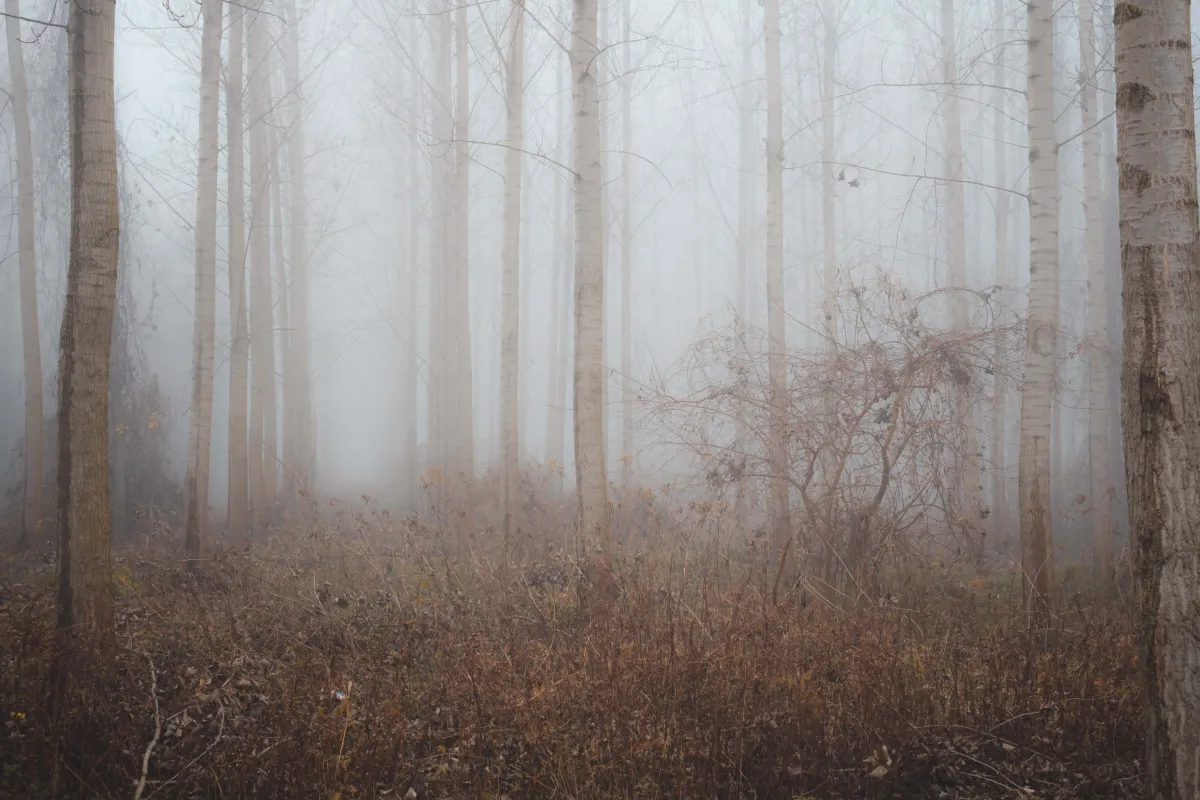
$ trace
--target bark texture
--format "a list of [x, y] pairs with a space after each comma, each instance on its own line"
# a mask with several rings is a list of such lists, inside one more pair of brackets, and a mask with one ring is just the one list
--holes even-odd
[[1182, 800], [1200, 797], [1200, 661], [1196, 644], [1200, 633], [1200, 578], [1197, 554], [1200, 542], [1200, 376], [1200, 221], [1197, 214], [1196, 147], [1193, 111], [1193, 74], [1189, 4], [1184, 0], [1161, 0], [1157, 2], [1118, 2], [1115, 9], [1121, 261], [1124, 299], [1123, 418], [1127, 482], [1142, 622], [1149, 797], [1159, 800]]
[[229, 294], [231, 331], [228, 468], [228, 529], [232, 539], [246, 538], [250, 533], [249, 456], [247, 447], [249, 343], [247, 334], [245, 219], [243, 97], [245, 12], [240, 6], [234, 5], [230, 9], [229, 58], [226, 83], [228, 152]]
[[1054, 60], [1052, 0], [1031, 0], [1028, 5], [1029, 67], [1027, 82], [1029, 144], [1030, 280], [1024, 378], [1022, 389], [1019, 470], [1022, 566], [1024, 578], [1023, 602], [1027, 609], [1038, 613], [1053, 607], [1054, 569], [1051, 500], [1051, 422], [1056, 372], [1056, 349], [1058, 322], [1058, 269], [1057, 154], [1053, 101], [1053, 70]]
[[108, 466], [110, 353], [117, 286], [119, 226], [114, 81], [115, 2], [111, 0], [75, 0], [69, 10], [69, 93], [70, 161], [72, 208], [67, 290], [60, 337], [58, 498], [59, 548], [57, 567], [58, 626], [70, 630], [81, 647], [93, 650], [111, 643], [114, 623]]

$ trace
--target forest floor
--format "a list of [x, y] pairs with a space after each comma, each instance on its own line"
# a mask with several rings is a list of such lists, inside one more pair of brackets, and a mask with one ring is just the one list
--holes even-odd
[[53, 566], [0, 562], [0, 796], [119, 798], [749, 798], [1141, 798], [1141, 706], [1133, 619], [1121, 607], [1067, 597], [1059, 616], [1032, 630], [1009, 596], [981, 578], [966, 585], [926, 576], [883, 605], [850, 610], [775, 580], [773, 572], [688, 548], [618, 559], [621, 595], [606, 608], [580, 606], [569, 558], [505, 573], [487, 561], [406, 547], [403, 559], [360, 541], [353, 546], [317, 538], [302, 546], [255, 546], [223, 554], [192, 577], [164, 551], [118, 551], [116, 647], [103, 666], [75, 674], [66, 693], [55, 695]]

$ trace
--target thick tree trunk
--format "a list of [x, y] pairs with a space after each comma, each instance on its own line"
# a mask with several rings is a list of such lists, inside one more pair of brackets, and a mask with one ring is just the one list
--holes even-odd
[[281, 448], [269, 443], [267, 450], [271, 453], [281, 449], [281, 464], [285, 466], [295, 462], [294, 442], [289, 433], [294, 427], [289, 421], [294, 413], [294, 402], [288, 395], [289, 375], [293, 368], [290, 346], [291, 336], [291, 324], [289, 310], [289, 283], [285, 257], [285, 251], [281, 164], [280, 155], [282, 144], [274, 102], [274, 58], [268, 53], [268, 73], [266, 85], [269, 92], [267, 114], [270, 177], [271, 225], [274, 273], [278, 291], [274, 301], [278, 310], [279, 356], [282, 379], [279, 394], [279, 404], [282, 432]]
[[75, 0], [69, 10], [69, 80], [71, 195], [72, 199], [68, 281], [60, 339], [58, 497], [59, 547], [57, 567], [58, 627], [70, 630], [81, 647], [92, 650], [111, 644], [114, 623], [108, 466], [110, 352], [117, 286], [119, 228], [114, 80], [115, 3], [110, 0]]
[[290, 104], [293, 112], [289, 120], [288, 141], [288, 171], [291, 195], [289, 204], [291, 267], [288, 304], [292, 330], [289, 347], [292, 360], [291, 367], [286, 373], [290, 382], [284, 389], [294, 408], [291, 418], [292, 431], [290, 435], [294, 442], [295, 462], [285, 466], [289, 493], [308, 488], [313, 479], [316, 463], [308, 330], [308, 232], [305, 175], [306, 147], [305, 143], [303, 87], [300, 82], [299, 61], [299, 23], [294, 0], [283, 0], [282, 8], [286, 29], [284, 39], [284, 66]]
[[240, 6], [231, 6], [230, 15], [229, 61], [226, 84], [227, 98], [228, 162], [229, 276], [230, 288], [229, 292], [231, 331], [228, 468], [228, 531], [233, 539], [248, 537], [250, 531], [249, 456], [247, 447], [249, 343], [247, 321], [245, 267], [246, 263], [245, 232], [243, 97], [245, 12]]
[[23, 359], [24, 407], [25, 416], [24, 495], [20, 549], [28, 547], [39, 533], [42, 508], [44, 441], [43, 377], [42, 371], [36, 283], [35, 216], [33, 160], [29, 112], [29, 95], [23, 56], [19, 0], [5, 0], [7, 45], [11, 84], [17, 167], [17, 216], [19, 288]]
[[764, 26], [767, 108], [767, 290], [769, 352], [768, 365], [771, 400], [771, 422], [768, 451], [773, 474], [771, 483], [772, 544], [777, 553], [782, 553], [791, 537], [789, 513], [788, 480], [788, 457], [786, 439], [788, 405], [785, 348], [785, 307], [783, 269], [783, 162], [782, 93], [780, 55], [780, 17], [779, 0], [765, 0]]
[[1120, 169], [1120, 229], [1124, 303], [1123, 416], [1127, 480], [1142, 623], [1142, 666], [1146, 703], [1148, 797], [1158, 800], [1188, 800], [1200, 796], [1200, 669], [1197, 665], [1197, 639], [1200, 635], [1200, 578], [1196, 553], [1200, 546], [1200, 489], [1196, 469], [1200, 456], [1200, 224], [1197, 214], [1197, 182], [1189, 3], [1184, 0], [1132, 1], [1116, 5], [1116, 100]]
[[[943, 81], [946, 85], [946, 152], [945, 156], [948, 251], [951, 289], [951, 321], [953, 329], [961, 331], [968, 328], [966, 228], [964, 177], [964, 163], [958, 81], [954, 0], [941, 0], [941, 52]], [[955, 474], [957, 513], [965, 519], [969, 533], [976, 533], [983, 503], [976, 414], [967, 387], [959, 387], [955, 401], [960, 432]]]
[[504, 190], [505, 216], [502, 249], [501, 397], [500, 420], [504, 514], [503, 541], [506, 559], [511, 553], [517, 538], [517, 516], [520, 479], [519, 449], [520, 443], [519, 385], [520, 381], [520, 248], [522, 184], [524, 69], [524, 8], [522, 0], [514, 0], [511, 15], [511, 38], [506, 60], [506, 98], [507, 112]]
[[1112, 519], [1113, 481], [1110, 454], [1111, 410], [1108, 403], [1109, 363], [1110, 356], [1106, 342], [1108, 307], [1107, 266], [1104, 249], [1104, 227], [1100, 175], [1100, 131], [1097, 125], [1097, 78], [1094, 27], [1095, 12], [1092, 0], [1080, 0], [1081, 111], [1085, 217], [1086, 229], [1085, 249], [1088, 269], [1087, 330], [1089, 381], [1088, 446], [1092, 515], [1091, 524], [1096, 576], [1101, 585], [1110, 585], [1113, 579], [1113, 530]]
[[1027, 84], [1029, 145], [1030, 279], [1024, 379], [1022, 389], [1019, 471], [1022, 564], [1024, 579], [1023, 603], [1027, 609], [1039, 613], [1053, 607], [1055, 586], [1051, 498], [1051, 423], [1056, 371], [1056, 349], [1058, 322], [1058, 259], [1057, 160], [1053, 100], [1053, 0], [1029, 0], [1028, 11], [1029, 67]]
[[574, 448], [581, 534], [600, 548], [601, 567], [608, 566], [610, 531], [605, 456], [603, 410], [604, 382], [604, 278], [602, 249], [600, 119], [597, 75], [599, 67], [597, 0], [574, 0], [571, 45], [574, 108], [575, 240]]
[[[993, 44], [993, 157], [997, 190], [994, 197], [995, 219], [995, 282], [1002, 290], [1000, 297], [1007, 297], [1011, 279], [1008, 244], [1008, 226], [1010, 199], [1007, 189], [1006, 104], [1008, 100], [1006, 90], [1006, 58], [1004, 20], [1004, 0], [993, 0], [993, 25], [995, 40]], [[1008, 393], [997, 370], [993, 385], [995, 407], [992, 425], [992, 440], [991, 511], [993, 548], [1002, 549], [1012, 540], [1009, 524], [1007, 458]], [[998, 364], [1003, 356], [999, 339], [993, 351], [994, 361]]]
[[208, 493], [212, 430], [213, 377], [215, 346], [216, 280], [216, 227], [219, 135], [218, 131], [221, 46], [223, 23], [223, 3], [219, 0], [205, 0], [203, 5], [204, 23], [202, 32], [195, 244], [195, 305], [193, 339], [192, 395], [189, 419], [189, 447], [186, 478], [186, 503], [185, 552], [193, 569], [204, 554], [204, 546], [208, 531]]
[[269, 168], [267, 117], [269, 109], [267, 15], [257, 10], [250, 18], [248, 36], [251, 176], [250, 275], [251, 307], [250, 341], [252, 377], [249, 435], [251, 503], [254, 535], [262, 535], [275, 498], [277, 452], [267, 446], [277, 444], [272, 428], [276, 425], [274, 328], [271, 295]]

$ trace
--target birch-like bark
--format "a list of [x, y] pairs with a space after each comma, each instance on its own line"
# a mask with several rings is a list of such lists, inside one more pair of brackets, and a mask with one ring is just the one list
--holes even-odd
[[246, 251], [245, 246], [245, 215], [243, 91], [245, 10], [234, 4], [230, 9], [229, 60], [226, 80], [228, 153], [227, 157], [228, 183], [227, 195], [229, 227], [228, 262], [231, 337], [229, 401], [228, 487], [228, 529], [231, 537], [242, 538], [250, 532], [249, 459], [247, 443], [249, 346], [245, 282]]
[[1088, 418], [1088, 448], [1092, 515], [1091, 524], [1096, 576], [1102, 586], [1112, 583], [1114, 538], [1112, 521], [1113, 481], [1109, 451], [1110, 447], [1111, 413], [1108, 402], [1109, 354], [1107, 345], [1108, 289], [1104, 242], [1104, 228], [1100, 173], [1100, 131], [1097, 124], [1097, 77], [1094, 26], [1095, 9], [1092, 0], [1081, 0], [1079, 13], [1081, 82], [1080, 100], [1081, 112], [1085, 224], [1085, 249], [1088, 273], [1087, 322], [1089, 399]]
[[575, 259], [574, 427], [576, 475], [581, 535], [595, 540], [601, 551], [601, 561], [606, 566], [610, 541], [603, 412], [604, 384], [604, 279], [602, 250], [600, 129], [598, 80], [599, 62], [597, 0], [573, 0], [571, 55], [573, 77], [575, 202]]
[[[752, 5], [743, 3], [741, 37], [741, 80], [738, 92], [739, 118], [738, 215], [736, 238], [736, 253], [737, 285], [735, 295], [737, 321], [735, 332], [742, 355], [748, 357], [747, 330], [749, 315], [750, 260], [753, 242], [754, 198], [752, 176], [756, 170], [753, 134], [753, 99], [752, 92], [753, 66]], [[743, 523], [747, 517], [746, 481], [739, 478], [736, 489], [736, 518]], [[744, 420], [739, 420], [738, 434], [739, 450], [744, 449], [749, 436]]]
[[511, 33], [506, 61], [506, 144], [504, 185], [505, 221], [502, 246], [501, 388], [500, 425], [504, 514], [503, 541], [506, 557], [511, 553], [517, 536], [517, 514], [520, 479], [519, 449], [520, 443], [519, 385], [520, 381], [520, 249], [522, 185], [524, 66], [524, 0], [514, 0], [511, 12]]
[[37, 271], [35, 240], [36, 215], [34, 197], [33, 160], [29, 111], [29, 95], [23, 55], [19, 0], [5, 0], [7, 46], [11, 83], [17, 166], [17, 199], [18, 275], [23, 357], [25, 444], [24, 464], [25, 478], [20, 545], [22, 549], [30, 544], [39, 531], [42, 514], [42, 495], [44, 475], [44, 434], [43, 383], [36, 285]]
[[284, 390], [292, 402], [294, 412], [290, 415], [295, 452], [295, 463], [284, 466], [290, 494], [308, 488], [314, 474], [316, 458], [310, 372], [308, 272], [309, 251], [305, 173], [306, 151], [304, 117], [304, 96], [299, 67], [299, 21], [294, 0], [282, 0], [282, 11], [286, 28], [284, 38], [284, 68], [292, 114], [289, 119], [288, 140], [288, 171], [290, 186], [289, 205], [291, 268], [288, 304], [292, 330], [290, 339], [291, 369], [287, 370], [288, 384]]
[[1056, 349], [1058, 322], [1058, 273], [1057, 144], [1055, 139], [1053, 80], [1054, 53], [1052, 0], [1030, 0], [1028, 7], [1029, 64], [1027, 82], [1029, 147], [1030, 275], [1024, 379], [1022, 389], [1019, 472], [1022, 566], [1024, 579], [1023, 604], [1029, 610], [1039, 613], [1053, 607], [1055, 586], [1051, 498], [1051, 424], [1056, 368]]
[[771, 481], [772, 544], [777, 553], [782, 553], [791, 537], [789, 513], [788, 482], [788, 462], [786, 438], [788, 405], [785, 351], [785, 308], [783, 266], [783, 169], [782, 86], [780, 56], [780, 17], [779, 0], [764, 0], [764, 22], [767, 110], [766, 168], [767, 180], [767, 298], [769, 351], [768, 364], [771, 400], [771, 421], [768, 451], [773, 474]]
[[249, 445], [252, 527], [256, 536], [264, 533], [267, 518], [274, 503], [276, 453], [267, 448], [277, 440], [269, 431], [276, 423], [273, 318], [271, 299], [269, 160], [266, 118], [269, 107], [267, 48], [267, 16], [258, 9], [250, 18], [248, 40], [251, 183], [250, 262], [251, 319], [250, 338], [252, 376]]
[[108, 466], [110, 352], [117, 287], [119, 227], [114, 80], [115, 3], [110, 0], [77, 0], [69, 6], [69, 57], [71, 224], [67, 288], [61, 327], [59, 377], [57, 620], [59, 628], [69, 629], [81, 649], [94, 651], [112, 644], [114, 617]]
[[1142, 670], [1146, 711], [1148, 796], [1157, 800], [1182, 800], [1200, 797], [1200, 668], [1196, 645], [1200, 632], [1200, 526], [1200, 485], [1195, 467], [1200, 461], [1200, 220], [1197, 215], [1196, 139], [1193, 112], [1194, 77], [1190, 34], [1190, 4], [1184, 0], [1130, 0], [1116, 5], [1116, 113], [1118, 122], [1120, 231], [1124, 305], [1122, 389], [1126, 468], [1142, 629]]
[[453, 225], [454, 281], [449, 299], [454, 308], [452, 337], [455, 343], [455, 394], [457, 414], [455, 429], [456, 449], [456, 470], [470, 479], [475, 474], [472, 358], [470, 326], [469, 237], [469, 116], [470, 107], [468, 4], [460, 3], [456, 11], [456, 96], [454, 130], [455, 152], [454, 193], [455, 202]]
[[186, 478], [186, 503], [185, 552], [189, 559], [189, 567], [195, 568], [202, 557], [208, 530], [208, 492], [210, 465], [215, 342], [216, 282], [216, 231], [219, 135], [218, 127], [219, 109], [220, 52], [223, 27], [223, 3], [219, 0], [205, 0], [202, 7], [204, 19], [201, 41], [201, 59], [195, 243], [195, 305], [193, 339], [192, 395], [189, 419], [189, 447]]
[[[941, 53], [943, 81], [946, 85], [946, 150], [945, 163], [947, 182], [945, 187], [947, 208], [948, 257], [951, 288], [951, 323], [954, 330], [964, 331], [969, 325], [967, 303], [965, 195], [963, 182], [964, 166], [957, 60], [954, 0], [941, 0]], [[979, 523], [983, 503], [976, 414], [968, 387], [959, 385], [955, 400], [958, 425], [960, 429], [959, 452], [956, 456], [957, 467], [954, 471], [958, 512], [972, 529]]]

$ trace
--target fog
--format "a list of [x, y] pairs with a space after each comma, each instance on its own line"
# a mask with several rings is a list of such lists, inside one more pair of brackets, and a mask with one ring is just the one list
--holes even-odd
[[[945, 82], [939, 5], [828, 0], [782, 8], [783, 252], [787, 347], [808, 349], [820, 344], [828, 244], [841, 292], [885, 274], [917, 293], [949, 286], [946, 139], [952, 94], [961, 121], [967, 285], [981, 291], [1003, 286], [1006, 310], [1019, 317], [1029, 273], [1024, 8], [969, 2], [955, 7], [955, 85]], [[767, 326], [766, 80], [762, 5], [632, 1], [602, 5], [600, 82], [604, 168], [608, 473], [615, 481], [627, 456], [638, 486], [690, 481], [701, 470], [693, 453], [652, 423], [647, 403], [683, 386], [680, 367], [693, 343], [731, 329], [740, 311], [752, 331]], [[431, 266], [436, 260], [431, 188], [435, 165], [452, 157], [433, 120], [435, 31], [447, 12], [437, 3], [329, 0], [298, 8], [308, 212], [310, 380], [315, 438], [315, 489], [319, 494], [405, 498], [418, 478], [405, 472], [403, 425], [415, 415], [420, 470], [434, 464], [429, 455]], [[118, 5], [116, 84], [122, 191], [122, 284], [139, 317], [124, 323], [165, 399], [166, 475], [172, 483], [184, 480], [191, 401], [198, 94], [201, 16], [198, 2], [131, 0]], [[571, 414], [570, 325], [559, 316], [573, 269], [569, 7], [541, 0], [527, 4], [520, 249], [520, 448], [524, 461], [574, 463]], [[504, 45], [514, 9], [508, 3], [467, 6], [469, 77], [468, 289], [475, 474], [500, 464], [501, 269], [505, 155]], [[1054, 479], [1066, 520], [1085, 513], [1068, 499], [1086, 480], [1088, 413], [1115, 398], [1091, 397], [1084, 356], [1087, 287], [1077, 14], [1069, 7], [1056, 18], [1055, 115], [1059, 143], [1060, 321]], [[53, 416], [58, 323], [63, 298], [68, 210], [62, 30], [26, 22], [24, 52], [30, 75], [38, 199], [38, 299], [48, 418]], [[230, 357], [226, 102], [229, 36], [222, 42], [216, 339], [210, 503], [218, 519], [227, 503]], [[2, 266], [3, 338], [0, 342], [0, 443], [11, 456], [4, 484], [19, 484], [21, 357], [13, 179]], [[1110, 38], [1103, 25], [1096, 42], [1104, 197], [1114, 196]], [[627, 204], [631, 223], [631, 321], [622, 331], [621, 229]], [[1006, 457], [992, 466], [1016, 483], [1017, 416], [1012, 403], [1006, 425]], [[556, 378], [565, 382], [563, 452], [552, 452]], [[63, 4], [39, 1], [23, 10], [30, 19], [59, 20]], [[632, 453], [621, 452], [620, 421], [629, 412], [637, 422]], [[1110, 292], [1107, 348], [1119, 348], [1116, 291]], [[1118, 285], [1113, 223], [1105, 249], [1110, 288]], [[267, 10], [272, 51], [283, 46], [282, 14]], [[624, 408], [617, 387], [632, 379], [644, 403]], [[629, 80], [631, 141], [623, 141], [622, 85]], [[744, 283], [739, 292], [739, 215], [746, 213]], [[739, 151], [742, 108], [749, 123], [748, 171]], [[997, 207], [1007, 203], [1007, 242], [997, 242]], [[623, 336], [633, 346], [630, 375], [622, 373]], [[831, 110], [834, 141], [824, 150], [823, 123]], [[1004, 54], [1003, 86], [995, 85], [997, 52]], [[837, 44], [832, 58], [824, 36], [827, 23]], [[824, 196], [831, 195], [834, 221], [825, 221]], [[406, 321], [414, 314], [418, 338], [410, 342]], [[832, 165], [832, 185], [821, 182], [825, 164]]]

